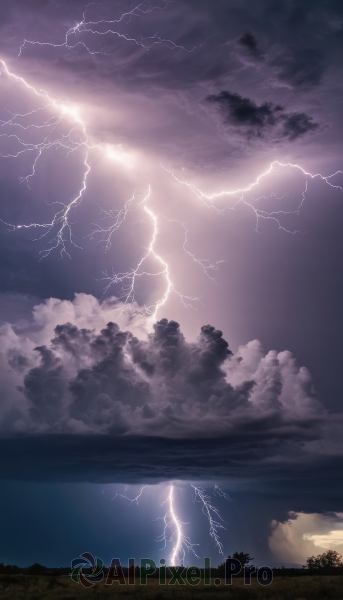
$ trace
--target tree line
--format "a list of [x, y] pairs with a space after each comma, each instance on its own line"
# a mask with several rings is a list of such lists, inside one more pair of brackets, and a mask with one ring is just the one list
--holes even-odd
[[[307, 574], [343, 573], [343, 558], [339, 553], [333, 550], [328, 550], [320, 555], [308, 557], [305, 565], [302, 566], [302, 569], [293, 568], [287, 569], [282, 568], [283, 571], [302, 572], [306, 571]], [[31, 575], [36, 575], [58, 574], [66, 571], [66, 569], [50, 569], [38, 563], [36, 563], [26, 568], [20, 568], [15, 565], [6, 565], [0, 562], [0, 575], [5, 574], [16, 575], [21, 573]], [[251, 563], [255, 559], [249, 553], [239, 552], [237, 551], [227, 557], [236, 559], [240, 562], [243, 568]], [[225, 576], [225, 561], [216, 568], [211, 569], [212, 576]], [[277, 574], [281, 569], [274, 569], [274, 574]]]

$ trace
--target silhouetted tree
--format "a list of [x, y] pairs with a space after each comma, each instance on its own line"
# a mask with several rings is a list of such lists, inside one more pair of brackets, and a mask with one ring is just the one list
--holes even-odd
[[17, 566], [13, 565], [4, 565], [4, 563], [0, 563], [0, 574], [17, 574], [21, 571], [20, 570]]
[[228, 558], [233, 558], [239, 560], [242, 566], [243, 567], [248, 564], [253, 560], [253, 556], [252, 558], [249, 553], [244, 553], [243, 551], [239, 552], [238, 553], [237, 551], [233, 553], [232, 557], [229, 554]]
[[31, 575], [43, 575], [45, 574], [47, 569], [46, 567], [39, 564], [39, 563], [35, 563], [29, 567], [28, 568], [28, 573]]
[[329, 550], [316, 557], [314, 556], [308, 557], [306, 561], [306, 566], [309, 570], [326, 569], [330, 569], [339, 567], [343, 567], [342, 556], [335, 551]]
[[[239, 560], [242, 566], [243, 567], [249, 563], [253, 560], [253, 556], [252, 558], [249, 553], [239, 552], [237, 551], [232, 554], [234, 555], [229, 555], [228, 558], [233, 558]], [[223, 576], [225, 572], [225, 562], [218, 564], [218, 575]]]

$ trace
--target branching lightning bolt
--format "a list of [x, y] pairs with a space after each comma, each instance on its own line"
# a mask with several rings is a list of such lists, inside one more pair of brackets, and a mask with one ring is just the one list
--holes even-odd
[[[196, 558], [199, 558], [194, 548], [199, 544], [194, 544], [189, 537], [184, 534], [184, 527], [185, 523], [179, 518], [175, 504], [175, 487], [172, 483], [168, 489], [168, 493], [166, 498], [162, 504], [167, 506], [167, 511], [163, 517], [159, 517], [164, 523], [162, 534], [157, 538], [156, 542], [163, 542], [162, 550], [166, 548], [169, 544], [173, 544], [169, 560], [171, 566], [180, 565], [184, 564], [186, 552], [192, 552]], [[202, 511], [208, 519], [210, 530], [210, 535], [214, 541], [219, 553], [223, 555], [223, 545], [219, 538], [218, 529], [226, 529], [222, 523], [224, 522], [217, 507], [213, 505], [211, 498], [207, 493], [205, 489], [191, 484], [195, 494], [194, 500], [202, 505]], [[112, 500], [121, 497], [128, 501], [130, 505], [134, 503], [138, 505], [138, 502], [147, 486], [143, 486], [135, 498], [131, 498], [127, 495], [116, 492]], [[214, 494], [228, 501], [232, 501], [230, 497], [219, 486], [214, 485]]]
[[129, 504], [136, 503], [138, 507], [138, 501], [141, 496], [142, 496], [143, 490], [148, 486], [143, 486], [138, 494], [135, 498], [130, 498], [122, 494], [116, 492], [115, 496], [111, 499], [113, 500], [118, 497], [121, 497], [129, 501]]
[[[144, 204], [144, 210], [148, 217], [152, 225], [152, 236], [151, 241], [145, 253], [140, 260], [136, 268], [124, 273], [114, 273], [110, 275], [104, 274], [104, 279], [109, 281], [106, 288], [107, 291], [112, 285], [118, 284], [122, 284], [122, 290], [120, 298], [127, 304], [133, 305], [136, 303], [135, 294], [135, 284], [137, 279], [143, 276], [164, 276], [166, 283], [166, 289], [164, 295], [153, 305], [144, 307], [145, 313], [155, 319], [159, 308], [163, 306], [172, 292], [176, 294], [184, 305], [190, 307], [194, 307], [195, 302], [200, 301], [198, 298], [187, 296], [177, 291], [174, 287], [171, 279], [169, 265], [155, 250], [155, 246], [158, 233], [158, 218], [148, 206], [147, 203], [150, 197], [151, 189], [149, 187], [143, 200]], [[155, 273], [148, 272], [144, 270], [144, 264], [148, 258], [153, 258], [161, 268]]]
[[[12, 114], [10, 119], [0, 122], [0, 127], [12, 127], [24, 130], [33, 129], [49, 129], [40, 143], [28, 143], [16, 134], [2, 133], [0, 137], [10, 139], [14, 138], [21, 148], [14, 153], [1, 154], [2, 156], [15, 158], [26, 152], [35, 152], [36, 156], [33, 162], [32, 171], [20, 180], [29, 184], [29, 180], [36, 174], [37, 165], [43, 153], [52, 148], [63, 148], [67, 155], [81, 149], [84, 153], [83, 163], [84, 173], [79, 190], [70, 202], [54, 202], [61, 207], [54, 215], [50, 222], [13, 225], [2, 220], [12, 231], [23, 229], [37, 229], [43, 231], [34, 241], [44, 238], [54, 232], [47, 248], [40, 251], [41, 258], [45, 258], [54, 250], [59, 250], [61, 255], [70, 257], [66, 243], [79, 247], [74, 240], [70, 218], [72, 211], [78, 207], [87, 188], [87, 180], [91, 169], [89, 155], [91, 148], [98, 148], [108, 155], [108, 150], [89, 142], [85, 124], [74, 109], [59, 101], [52, 99], [46, 91], [38, 91], [24, 79], [10, 72], [3, 60], [0, 64], [7, 76], [22, 84], [42, 101], [43, 105], [24, 114]], [[145, 194], [141, 197], [135, 193], [125, 204], [123, 209], [119, 210], [102, 211], [106, 216], [115, 219], [109, 228], [103, 228], [97, 224], [89, 236], [100, 235], [106, 246], [106, 251], [110, 248], [113, 235], [127, 218], [128, 213], [142, 207], [147, 219], [152, 226], [152, 235], [150, 243], [136, 268], [124, 273], [104, 274], [103, 279], [107, 281], [105, 292], [113, 285], [121, 284], [120, 299], [127, 305], [131, 305], [132, 313], [142, 312], [155, 320], [159, 308], [164, 305], [172, 292], [179, 297], [184, 306], [195, 308], [199, 298], [188, 296], [178, 291], [173, 284], [168, 264], [156, 250], [156, 242], [158, 235], [158, 217], [148, 205], [151, 192], [150, 185]], [[153, 305], [138, 309], [135, 299], [135, 286], [137, 279], [143, 276], [164, 277], [166, 284], [165, 292]], [[52, 109], [58, 113], [48, 118], [40, 125], [33, 124], [23, 125], [21, 120]], [[188, 255], [202, 266], [207, 274], [208, 269], [217, 267], [202, 259], [196, 259], [194, 255], [185, 248], [187, 237], [185, 226], [181, 224], [184, 228], [185, 234], [184, 248]], [[154, 274], [143, 269], [148, 258], [153, 258], [159, 268]], [[57, 127], [66, 121], [74, 121], [67, 131], [54, 137]], [[78, 131], [81, 139], [75, 137]]]
[[186, 226], [186, 224], [176, 219], [168, 219], [169, 222], [172, 223], [174, 222], [179, 224], [182, 228], [184, 232], [184, 236], [183, 247], [184, 252], [190, 256], [194, 263], [200, 265], [203, 269], [206, 275], [213, 281], [215, 281], [214, 277], [210, 273], [211, 271], [214, 272], [218, 271], [219, 265], [226, 261], [222, 259], [212, 263], [207, 259], [200, 258], [196, 257], [194, 253], [187, 249], [188, 239], [188, 234], [189, 232]]
[[[19, 145], [19, 149], [14, 153], [1, 154], [15, 158], [26, 152], [36, 152], [31, 173], [22, 178], [28, 185], [30, 179], [35, 175], [38, 162], [44, 152], [52, 148], [63, 148], [67, 155], [81, 149], [84, 154], [83, 162], [84, 173], [80, 188], [69, 203], [59, 202], [60, 208], [50, 222], [13, 225], [6, 223], [12, 230], [37, 228], [43, 231], [37, 239], [45, 237], [53, 231], [56, 232], [48, 247], [41, 251], [42, 258], [59, 248], [61, 256], [70, 255], [65, 244], [77, 245], [73, 238], [70, 217], [73, 210], [80, 204], [87, 187], [87, 179], [90, 172], [89, 151], [96, 146], [90, 144], [84, 122], [73, 108], [50, 97], [46, 91], [38, 91], [24, 79], [10, 72], [5, 63], [1, 61], [2, 70], [15, 81], [22, 84], [43, 102], [42, 106], [23, 114], [13, 114], [9, 120], [0, 122], [1, 127], [10, 127], [25, 131], [29, 129], [48, 129], [41, 143], [26, 143], [19, 135], [4, 133], [0, 135], [9, 139], [14, 138]], [[106, 290], [115, 285], [121, 284], [121, 299], [128, 305], [135, 305], [135, 286], [137, 279], [143, 276], [165, 277], [166, 287], [163, 296], [153, 305], [144, 307], [145, 313], [155, 319], [160, 307], [164, 305], [171, 293], [175, 293], [184, 305], [194, 307], [200, 298], [187, 296], [176, 290], [172, 282], [168, 263], [156, 252], [156, 242], [158, 234], [158, 217], [148, 205], [151, 192], [150, 186], [142, 197], [135, 195], [125, 203], [124, 208], [118, 211], [102, 211], [114, 219], [112, 225], [105, 229], [97, 225], [90, 235], [100, 234], [102, 239], [106, 244], [106, 249], [110, 249], [112, 237], [126, 219], [128, 213], [141, 207], [152, 226], [152, 235], [150, 243], [135, 269], [122, 273], [103, 274], [107, 282]], [[300, 170], [307, 178], [319, 178], [331, 187], [342, 190], [341, 186], [333, 184], [330, 180], [341, 171], [328, 176], [308, 173], [299, 165], [274, 161], [267, 170], [258, 177], [255, 181], [244, 188], [210, 194], [206, 194], [194, 185], [178, 178], [173, 172], [172, 175], [177, 182], [186, 185], [207, 206], [221, 212], [214, 204], [214, 200], [223, 196], [239, 197], [231, 208], [236, 208], [238, 204], [243, 203], [255, 212], [257, 231], [260, 219], [270, 219], [276, 221], [279, 228], [289, 231], [279, 222], [280, 215], [298, 214], [304, 201], [307, 188], [307, 180], [300, 204], [296, 211], [283, 211], [265, 212], [246, 200], [244, 194], [251, 191], [260, 183], [261, 179], [272, 173], [277, 166], [284, 168], [289, 167]], [[184, 230], [183, 249], [193, 260], [203, 268], [206, 274], [217, 270], [221, 260], [213, 264], [205, 259], [199, 259], [186, 248], [188, 230], [185, 224], [173, 218]], [[23, 125], [22, 119], [53, 109], [58, 114], [49, 117], [40, 125], [35, 124]], [[154, 274], [144, 270], [144, 264], [151, 257], [159, 267]], [[66, 122], [67, 126], [67, 133], [56, 131], [58, 126]]]
[[[57, 249], [62, 257], [69, 256], [68, 245], [77, 246], [72, 231], [71, 215], [80, 204], [86, 191], [88, 178], [91, 170], [90, 152], [94, 147], [105, 153], [109, 151], [96, 144], [90, 143], [85, 124], [74, 107], [52, 98], [46, 90], [38, 90], [21, 77], [9, 71], [4, 61], [0, 61], [0, 70], [14, 81], [22, 85], [39, 99], [42, 105], [23, 114], [13, 114], [6, 120], [0, 121], [0, 126], [4, 132], [0, 136], [17, 145], [17, 149], [1, 156], [16, 158], [25, 153], [34, 153], [34, 158], [31, 171], [20, 179], [28, 185], [36, 173], [39, 161], [44, 153], [51, 149], [62, 149], [66, 156], [77, 152], [82, 154], [83, 176], [78, 190], [69, 202], [53, 202], [59, 207], [51, 221], [44, 223], [15, 224], [5, 223], [12, 231], [19, 229], [37, 229], [40, 233], [36, 240], [52, 235], [47, 248], [40, 251], [42, 259]], [[105, 244], [105, 249], [110, 250], [113, 235], [125, 221], [129, 213], [141, 209], [152, 230], [150, 242], [136, 267], [122, 273], [103, 273], [103, 279], [107, 282], [105, 292], [115, 285], [121, 286], [120, 298], [132, 313], [140, 312], [155, 319], [159, 310], [174, 292], [185, 306], [195, 308], [200, 299], [183, 294], [176, 289], [173, 283], [169, 265], [157, 250], [157, 240], [159, 233], [159, 214], [154, 213], [150, 201], [151, 191], [150, 186], [143, 195], [134, 193], [121, 210], [102, 210], [103, 215], [114, 220], [112, 224], [105, 228], [95, 225], [90, 237], [98, 236]], [[326, 176], [310, 173], [297, 164], [275, 161], [250, 184], [238, 189], [207, 194], [193, 184], [181, 179], [164, 167], [178, 183], [187, 186], [203, 204], [221, 214], [225, 209], [233, 210], [242, 203], [255, 213], [257, 232], [261, 220], [272, 220], [284, 231], [295, 234], [297, 230], [292, 231], [281, 225], [281, 216], [298, 214], [305, 200], [309, 180], [318, 178], [331, 187], [343, 191], [342, 186], [333, 184], [331, 179], [342, 171]], [[82, 45], [89, 54], [107, 53], [103, 50], [92, 49], [80, 36], [85, 35], [99, 36], [112, 35], [147, 49], [156, 44], [163, 44], [172, 49], [179, 48], [188, 52], [193, 51], [156, 35], [145, 38], [137, 39], [119, 31], [113, 26], [128, 22], [135, 18], [143, 18], [150, 13], [165, 9], [170, 3], [166, 0], [161, 7], [139, 3], [116, 19], [106, 19], [90, 20], [87, 16], [91, 7], [101, 5], [93, 2], [86, 5], [81, 21], [67, 31], [64, 41], [58, 44], [25, 40], [20, 49], [19, 56], [28, 45], [50, 46], [57, 48], [64, 47], [70, 51]], [[275, 172], [278, 168], [291, 168], [300, 171], [306, 179], [300, 202], [296, 210], [265, 211], [255, 205], [266, 195], [249, 202], [246, 196], [258, 186], [262, 179]], [[165, 278], [165, 291], [154, 304], [139, 309], [135, 298], [136, 282], [143, 276]], [[206, 259], [196, 257], [188, 248], [188, 230], [184, 222], [173, 218], [169, 222], [177, 222], [184, 230], [183, 251], [212, 279], [222, 260], [213, 263]], [[225, 196], [234, 197], [234, 204], [221, 209], [215, 205], [215, 200]], [[27, 132], [44, 132], [41, 141], [27, 142], [24, 138]], [[149, 258], [158, 266], [155, 272], [146, 271], [146, 265]], [[27, 123], [27, 119], [42, 117], [42, 123]], [[101, 6], [110, 6], [105, 2]]]
[[183, 527], [184, 523], [180, 520], [176, 513], [174, 498], [174, 485], [171, 485], [169, 491], [169, 495], [163, 504], [168, 504], [168, 511], [163, 519], [164, 523], [164, 529], [162, 534], [157, 541], [161, 541], [165, 543], [162, 549], [166, 548], [168, 542], [173, 542], [173, 547], [170, 559], [171, 566], [184, 563], [185, 555], [185, 551], [191, 551], [198, 558], [194, 548], [198, 544], [193, 544], [188, 536], [183, 535]]
[[220, 497], [221, 497], [228, 501], [232, 501], [232, 500], [229, 495], [222, 490], [221, 489], [219, 486], [215, 485], [214, 488], [214, 494], [219, 496]]
[[[16, 224], [4, 223], [13, 231], [21, 229], [36, 229], [40, 232], [36, 240], [52, 235], [47, 248], [41, 251], [41, 258], [45, 258], [54, 250], [60, 251], [61, 257], [70, 256], [67, 245], [76, 246], [72, 230], [71, 216], [84, 197], [91, 168], [90, 152], [95, 147], [106, 154], [107, 150], [89, 140], [86, 125], [76, 108], [64, 101], [53, 99], [46, 90], [38, 90], [21, 77], [11, 73], [4, 61], [0, 60], [0, 71], [16, 83], [22, 85], [40, 101], [41, 105], [25, 113], [11, 113], [8, 119], [0, 121], [0, 136], [16, 146], [14, 151], [1, 154], [4, 158], [17, 158], [29, 152], [34, 156], [31, 171], [19, 180], [29, 186], [32, 178], [36, 175], [39, 163], [44, 153], [52, 149], [64, 150], [66, 157], [77, 152], [82, 155], [83, 174], [77, 191], [69, 202], [53, 202], [59, 207], [50, 222], [42, 223]], [[207, 207], [221, 214], [225, 210], [235, 210], [240, 204], [250, 208], [255, 214], [257, 232], [261, 220], [274, 221], [281, 230], [294, 234], [299, 231], [286, 229], [280, 220], [282, 216], [298, 215], [305, 201], [309, 181], [317, 178], [332, 188], [343, 191], [342, 187], [331, 182], [342, 170], [327, 176], [306, 171], [301, 165], [276, 160], [249, 185], [235, 190], [224, 190], [210, 194], [204, 192], [195, 185], [182, 179], [161, 165], [179, 184], [187, 187]], [[133, 211], [142, 210], [146, 221], [151, 228], [150, 242], [135, 268], [123, 273], [104, 274], [106, 290], [115, 285], [121, 286], [120, 298], [125, 305], [137, 306], [135, 294], [137, 280], [143, 276], [164, 278], [165, 290], [161, 298], [149, 306], [144, 306], [143, 312], [155, 320], [160, 308], [165, 304], [172, 293], [176, 294], [184, 305], [193, 307], [201, 300], [183, 294], [175, 289], [170, 272], [170, 266], [156, 248], [159, 231], [159, 215], [150, 207], [151, 190], [150, 185], [144, 193], [135, 192], [122, 209], [102, 210], [102, 215], [114, 221], [106, 228], [96, 224], [89, 237], [98, 237], [108, 251], [111, 246], [113, 236]], [[92, 47], [87, 39], [119, 39], [147, 50], [158, 44], [173, 50], [179, 49], [186, 52], [193, 52], [197, 47], [187, 48], [157, 34], [138, 38], [118, 30], [119, 26], [157, 11], [165, 9], [170, 2], [165, 0], [162, 7], [139, 4], [116, 19], [88, 20], [89, 9], [99, 3], [89, 3], [84, 10], [81, 21], [68, 29], [63, 42], [57, 43], [24, 40], [19, 51], [18, 58], [31, 46], [62, 48], [69, 50], [83, 49], [90, 54], [108, 54], [107, 49]], [[301, 172], [306, 180], [298, 207], [294, 210], [264, 211], [256, 205], [265, 195], [251, 201], [246, 197], [267, 177], [279, 169], [290, 168]], [[184, 562], [186, 549], [197, 556], [190, 538], [184, 534], [184, 524], [178, 516], [175, 504], [175, 486], [171, 485], [165, 503], [169, 507], [163, 519], [164, 524], [163, 533], [157, 540], [164, 542], [164, 548], [172, 542], [171, 565]], [[219, 553], [223, 555], [223, 546], [217, 530], [225, 529], [221, 515], [204, 488], [192, 485], [195, 495], [195, 502], [201, 503], [202, 511], [208, 520], [211, 536]], [[211, 278], [223, 260], [214, 262], [198, 257], [188, 249], [188, 230], [186, 224], [176, 219], [170, 219], [170, 223], [178, 223], [184, 231], [183, 251]], [[119, 496], [127, 500], [130, 504], [137, 504], [147, 486], [143, 486], [135, 498], [116, 493], [113, 500]], [[221, 209], [214, 202], [222, 197], [233, 197], [234, 203]], [[25, 136], [31, 132], [42, 133], [41, 141], [25, 141]], [[232, 499], [216, 485], [213, 494], [226, 500]], [[146, 270], [146, 264], [149, 259], [154, 261], [158, 268], [152, 273]], [[34, 121], [41, 117], [40, 124]]]
[[[300, 210], [304, 203], [308, 186], [308, 179], [313, 179], [318, 178], [331, 187], [338, 190], [343, 191], [342, 186], [333, 184], [330, 180], [337, 175], [342, 174], [343, 170], [339, 170], [327, 176], [322, 175], [318, 173], [313, 174], [307, 171], [298, 164], [288, 163], [283, 163], [277, 160], [272, 162], [267, 170], [262, 173], [251, 183], [245, 187], [232, 190], [224, 190], [211, 194], [207, 194], [193, 184], [181, 179], [171, 171], [162, 165], [161, 166], [165, 171], [169, 172], [178, 183], [186, 186], [201, 200], [203, 205], [213, 209], [219, 213], [229, 210], [235, 210], [239, 204], [243, 204], [253, 210], [256, 218], [256, 223], [255, 230], [259, 233], [259, 223], [261, 219], [274, 221], [280, 229], [288, 233], [301, 233], [297, 230], [289, 230], [282, 225], [279, 219], [281, 215], [299, 215]], [[296, 209], [287, 211], [281, 210], [268, 212], [255, 207], [253, 203], [246, 200], [245, 194], [251, 191], [259, 185], [262, 179], [276, 171], [276, 167], [285, 168], [290, 168], [298, 170], [306, 177], [305, 188], [302, 193], [300, 203]], [[214, 201], [225, 196], [230, 196], [237, 199], [232, 206], [227, 206], [221, 209], [215, 206]], [[256, 203], [266, 196], [255, 199]], [[270, 195], [280, 199], [274, 194]]]
[[[0, 122], [1, 127], [9, 126], [13, 128], [18, 128], [23, 130], [44, 128], [49, 130], [40, 143], [28, 143], [16, 134], [1, 133], [0, 137], [16, 140], [20, 149], [13, 153], [1, 154], [2, 157], [9, 157], [16, 158], [21, 154], [28, 152], [36, 153], [31, 172], [27, 175], [21, 178], [21, 182], [26, 182], [29, 187], [29, 180], [36, 174], [37, 163], [44, 153], [50, 149], [63, 148], [66, 152], [66, 156], [81, 149], [84, 155], [83, 161], [84, 172], [80, 188], [70, 202], [55, 202], [62, 207], [55, 214], [52, 220], [46, 223], [14, 224], [4, 223], [13, 230], [20, 229], [40, 229], [44, 231], [37, 239], [41, 239], [57, 229], [57, 233], [49, 243], [49, 247], [41, 252], [43, 259], [54, 250], [59, 249], [61, 256], [71, 257], [66, 247], [66, 243], [77, 246], [73, 239], [70, 217], [72, 210], [78, 206], [83, 196], [87, 186], [87, 178], [91, 168], [89, 162], [89, 151], [92, 147], [88, 141], [85, 124], [79, 117], [74, 109], [59, 101], [52, 99], [46, 91], [38, 91], [24, 79], [10, 72], [3, 60], [0, 60], [0, 69], [10, 78], [24, 86], [34, 94], [43, 102], [43, 106], [24, 114], [13, 114], [10, 120]], [[24, 126], [20, 120], [50, 109], [55, 110], [58, 114], [48, 118], [41, 126], [33, 124]], [[58, 125], [67, 123], [67, 132], [56, 133]], [[68, 124], [71, 119], [73, 121], [72, 125]]]
[[[148, 200], [149, 194], [139, 195], [135, 189], [133, 196], [127, 201], [122, 209], [115, 209], [117, 208], [106, 210], [102, 209], [101, 212], [104, 218], [109, 218], [113, 221], [109, 227], [103, 227], [98, 224], [94, 224], [94, 228], [89, 236], [90, 238], [100, 237], [100, 241], [105, 243], [105, 248], [107, 252], [112, 246], [112, 238], [116, 231], [119, 229], [126, 219], [129, 213], [135, 211]], [[142, 198], [141, 200], [137, 201], [137, 198]]]
[[[67, 31], [63, 42], [59, 43], [44, 42], [25, 40], [21, 46], [18, 56], [19, 57], [28, 46], [49, 46], [55, 48], [65, 48], [69, 50], [74, 50], [81, 46], [90, 54], [109, 54], [104, 48], [98, 50], [90, 47], [86, 42], [81, 39], [84, 36], [99, 36], [100, 38], [111, 37], [116, 37], [141, 47], [147, 51], [157, 44], [165, 46], [171, 50], [180, 49], [186, 52], [193, 52], [197, 47], [201, 47], [205, 42], [197, 46], [188, 49], [182, 45], [178, 45], [174, 41], [162, 37], [156, 33], [150, 36], [137, 38], [131, 36], [127, 33], [122, 33], [115, 27], [122, 23], [129, 22], [134, 18], [144, 18], [145, 15], [156, 11], [165, 10], [172, 0], [167, 0], [162, 7], [156, 6], [147, 6], [143, 3], [139, 3], [131, 10], [123, 13], [118, 19], [106, 20], [108, 19], [92, 20], [87, 20], [87, 14], [89, 7], [94, 6], [99, 7], [98, 3], [88, 3], [83, 13], [81, 21]], [[101, 5], [109, 6], [111, 4], [106, 2]]]
[[[218, 533], [218, 529], [227, 529], [221, 524], [224, 522], [220, 514], [218, 509], [213, 505], [211, 501], [211, 497], [207, 494], [205, 489], [191, 484], [194, 490], [195, 494], [195, 501], [202, 503], [202, 511], [208, 519], [210, 530], [210, 535], [213, 539], [218, 550], [221, 555], [223, 555], [223, 545], [221, 541]], [[220, 490], [221, 494], [224, 498], [224, 493], [216, 485], [214, 489]]]

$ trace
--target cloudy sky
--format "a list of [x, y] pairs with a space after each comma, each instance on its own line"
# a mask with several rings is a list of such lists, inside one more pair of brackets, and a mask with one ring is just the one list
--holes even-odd
[[[331, 547], [343, 551], [341, 409], [343, 208], [341, 70], [343, 10], [340, 1], [264, 1], [255, 6], [243, 1], [159, 0], [142, 4], [56, 0], [16, 0], [2, 9], [0, 24], [0, 141], [1, 347], [0, 444], [1, 510], [7, 517], [1, 544], [0, 561], [26, 565], [35, 561], [57, 566], [88, 550], [108, 562], [112, 556], [170, 557], [176, 543], [172, 524], [167, 533], [167, 547], [158, 541], [172, 485], [177, 513], [200, 558], [186, 552], [187, 564], [211, 555], [214, 564], [223, 560], [203, 509], [200, 488], [221, 512], [223, 529], [218, 530], [225, 555], [241, 548], [261, 563], [302, 564], [307, 557]], [[138, 502], [130, 502], [146, 485]]]

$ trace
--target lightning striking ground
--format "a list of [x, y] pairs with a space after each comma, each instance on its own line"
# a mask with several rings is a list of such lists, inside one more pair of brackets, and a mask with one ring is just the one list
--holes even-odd
[[171, 485], [169, 489], [169, 493], [167, 498], [163, 504], [168, 504], [168, 510], [163, 518], [164, 524], [163, 534], [156, 541], [165, 543], [162, 550], [167, 547], [168, 542], [172, 543], [173, 547], [170, 557], [170, 565], [173, 566], [184, 563], [186, 550], [191, 552], [198, 558], [194, 548], [197, 544], [192, 543], [189, 537], [184, 535], [183, 530], [183, 526], [184, 524], [177, 515], [175, 507], [174, 485]]
[[[37, 174], [41, 157], [51, 149], [63, 150], [65, 157], [75, 154], [79, 154], [83, 172], [76, 191], [71, 200], [54, 202], [58, 208], [50, 221], [41, 223], [13, 224], [2, 221], [12, 231], [23, 229], [39, 230], [37, 240], [51, 236], [46, 249], [39, 251], [44, 259], [54, 251], [58, 251], [62, 257], [71, 257], [70, 246], [78, 247], [73, 234], [71, 217], [80, 205], [87, 190], [87, 185], [91, 170], [91, 152], [95, 149], [108, 156], [108, 149], [96, 143], [92, 143], [88, 136], [86, 122], [80, 117], [80, 108], [53, 98], [44, 90], [38, 90], [23, 78], [11, 72], [4, 61], [0, 59], [0, 69], [2, 78], [6, 77], [32, 94], [42, 104], [25, 113], [9, 113], [9, 118], [0, 121], [1, 135], [15, 149], [1, 154], [3, 158], [18, 158], [25, 154], [33, 154], [31, 170], [19, 180], [30, 188], [30, 182]], [[174, 285], [170, 266], [158, 249], [159, 223], [163, 216], [154, 212], [150, 203], [152, 191], [150, 186], [142, 193], [134, 192], [121, 209], [102, 210], [102, 215], [112, 220], [112, 224], [106, 228], [96, 224], [90, 234], [90, 238], [99, 238], [105, 245], [105, 250], [109, 251], [115, 234], [131, 213], [141, 210], [151, 230], [150, 241], [134, 269], [121, 273], [102, 274], [107, 291], [114, 286], [120, 286], [120, 300], [135, 313], [143, 313], [155, 320], [159, 311], [172, 294], [176, 295], [184, 306], [195, 308], [201, 298], [188, 296], [178, 291]], [[257, 233], [261, 219], [273, 221], [283, 231], [294, 234], [299, 231], [286, 228], [282, 223], [281, 218], [288, 215], [298, 215], [305, 201], [309, 182], [316, 179], [335, 189], [343, 191], [342, 186], [331, 183], [334, 177], [342, 173], [341, 169], [328, 176], [309, 172], [297, 164], [275, 160], [254, 181], [239, 189], [205, 193], [194, 184], [182, 179], [161, 164], [163, 169], [171, 175], [178, 184], [185, 186], [207, 207], [221, 214], [226, 210], [234, 210], [241, 204], [255, 212]], [[140, 3], [115, 19], [92, 19], [87, 16], [92, 6], [100, 6], [91, 2], [86, 7], [80, 21], [66, 32], [64, 40], [59, 43], [25, 40], [19, 50], [18, 59], [30, 46], [64, 48], [72, 52], [82, 48], [89, 54], [110, 54], [104, 46], [98, 47], [87, 40], [102, 39], [106, 42], [115, 38], [148, 50], [157, 44], [165, 46], [171, 50], [195, 51], [197, 47], [187, 48], [157, 34], [137, 37], [120, 30], [119, 26], [128, 25], [132, 20], [145, 18], [148, 14], [166, 9], [170, 1], [166, 0], [161, 6], [150, 6]], [[245, 196], [256, 189], [262, 180], [273, 174], [277, 174], [279, 169], [290, 169], [303, 173], [305, 184], [296, 210], [265, 211], [254, 205], [265, 196], [261, 196], [251, 203]], [[184, 562], [186, 551], [191, 551], [196, 557], [196, 546], [184, 532], [184, 525], [177, 513], [174, 485], [170, 485], [168, 495], [164, 503], [169, 508], [163, 518], [164, 529], [157, 541], [172, 545], [170, 564], [175, 565]], [[225, 528], [219, 511], [204, 488], [192, 485], [196, 502], [200, 504], [209, 524], [209, 532], [219, 553], [224, 555], [224, 547], [217, 530]], [[136, 298], [136, 283], [142, 277], [162, 278], [165, 282], [164, 293], [155, 303], [139, 307]], [[223, 260], [214, 262], [198, 257], [188, 249], [188, 229], [185, 223], [176, 218], [166, 220], [170, 223], [177, 223], [183, 230], [184, 237], [182, 247], [184, 253], [212, 279]], [[136, 506], [147, 486], [143, 486], [135, 498], [130, 498], [123, 494], [116, 493], [113, 500], [119, 496]], [[235, 201], [230, 205], [220, 209], [214, 202], [224, 197], [232, 197]], [[213, 494], [228, 501], [232, 499], [216, 485]], [[40, 141], [25, 139], [32, 132], [41, 135]], [[156, 270], [152, 272], [145, 267], [148, 260], [156, 263]], [[279, 200], [285, 196], [270, 195]]]
[[[161, 506], [167, 505], [167, 511], [163, 517], [158, 517], [164, 524], [162, 533], [155, 541], [164, 543], [160, 550], [166, 549], [170, 544], [172, 547], [169, 559], [170, 566], [183, 565], [186, 557], [186, 552], [191, 552], [196, 558], [200, 558], [194, 549], [200, 544], [193, 543], [189, 536], [185, 535], [184, 530], [184, 526], [188, 524], [183, 522], [178, 515], [177, 511], [175, 493], [175, 485], [171, 484], [168, 488], [167, 496]], [[227, 530], [222, 523], [224, 523], [218, 508], [213, 503], [210, 496], [204, 488], [190, 484], [195, 493], [194, 501], [200, 503], [202, 507], [202, 511], [207, 518], [209, 525], [209, 533], [211, 538], [215, 541], [215, 545], [221, 555], [223, 555], [224, 547], [219, 537], [218, 528]], [[135, 497], [131, 498], [127, 495], [116, 492], [112, 500], [121, 497], [128, 501], [130, 505], [135, 503], [138, 507], [138, 502], [147, 486], [143, 486]], [[229, 495], [218, 486], [214, 485], [214, 494], [228, 501], [232, 501]]]

